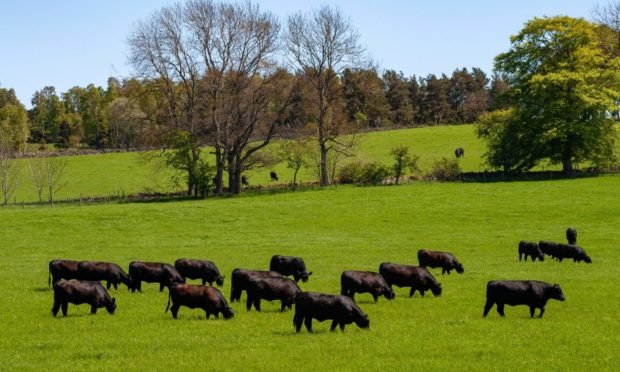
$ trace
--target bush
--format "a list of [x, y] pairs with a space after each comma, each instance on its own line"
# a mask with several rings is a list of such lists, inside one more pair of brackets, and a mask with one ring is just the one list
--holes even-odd
[[359, 161], [353, 161], [342, 166], [339, 170], [338, 174], [339, 182], [342, 184], [350, 184], [359, 182], [362, 172], [363, 164]]
[[389, 176], [391, 172], [389, 168], [377, 162], [372, 162], [364, 165], [362, 169], [360, 183], [365, 184], [376, 185], [382, 182], [385, 178]]
[[428, 178], [437, 180], [446, 181], [451, 181], [460, 179], [461, 171], [460, 166], [457, 160], [453, 159], [448, 159], [444, 157], [439, 160], [435, 160], [430, 171], [427, 175]]

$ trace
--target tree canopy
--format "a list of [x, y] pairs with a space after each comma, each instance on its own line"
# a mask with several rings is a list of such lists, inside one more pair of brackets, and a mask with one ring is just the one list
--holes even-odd
[[477, 135], [486, 139], [488, 144], [487, 160], [491, 166], [505, 170], [522, 171], [527, 170], [546, 160], [553, 164], [562, 164], [564, 173], [573, 173], [574, 163], [589, 162], [600, 167], [614, 161], [614, 145], [617, 135], [611, 115], [620, 96], [620, 59], [612, 57], [605, 53], [598, 37], [596, 25], [585, 20], [563, 17], [535, 18], [527, 23], [518, 35], [511, 37], [511, 50], [496, 57], [495, 67], [507, 80], [510, 87], [505, 93], [511, 105], [511, 109], [486, 115], [481, 120]]

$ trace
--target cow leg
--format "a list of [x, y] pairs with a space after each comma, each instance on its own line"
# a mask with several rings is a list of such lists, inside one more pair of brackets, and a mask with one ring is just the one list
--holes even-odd
[[252, 297], [248, 295], [247, 298], [246, 303], [246, 307], [247, 311], [251, 311], [252, 303], [253, 303], [253, 299]]
[[207, 311], [205, 310], [206, 315], [206, 319], [208, 320], [211, 314]]
[[160, 292], [163, 292], [164, 286], [165, 286], [163, 282], [161, 283], [160, 284], [160, 290], [159, 288]]
[[446, 273], [446, 269], [444, 268], [442, 268], [442, 275]]
[[341, 322], [340, 323], [340, 328], [342, 332], [344, 332], [345, 326], [345, 322], [343, 321]]
[[297, 333], [299, 333], [300, 332], [303, 321], [303, 317], [301, 315], [297, 314], [295, 314], [294, 319], [294, 325]]
[[373, 298], [375, 303], [377, 303], [378, 299], [378, 296], [376, 294], [372, 294]]
[[307, 331], [311, 333], [312, 331], [312, 317], [308, 316], [306, 316], [304, 320], [305, 328], [306, 326]]
[[55, 300], [53, 306], [53, 307], [51, 311], [53, 316], [56, 317], [58, 312], [59, 312], [61, 305], [61, 303], [60, 302]]
[[[205, 286], [206, 282], [207, 282], [205, 278], [202, 278], [202, 285]], [[210, 283], [209, 283], [210, 285], [212, 284]]]
[[111, 290], [110, 289], [112, 285], [111, 281], [108, 280], [106, 286], [107, 290]]
[[338, 320], [333, 320], [331, 325], [330, 330], [331, 332], [335, 331], [335, 330], [338, 325]]
[[414, 294], [416, 290], [414, 287], [411, 287], [409, 295], [409, 297], [412, 297]]
[[[523, 253], [519, 252], [519, 261], [522, 261], [522, 254]], [[526, 259], [527, 261], [527, 257], [526, 255]]]
[[98, 313], [97, 312], [97, 305], [93, 304], [91, 304], [91, 312], [89, 313], [94, 314]]
[[341, 287], [341, 295], [348, 295], [348, 291], [345, 287]]
[[260, 305], [261, 301], [260, 297], [256, 297], [253, 302], [255, 309], [260, 312], [261, 310]]
[[174, 319], [177, 319], [177, 315], [180, 307], [179, 305], [173, 304], [170, 309], [170, 310], [172, 314]]
[[281, 302], [281, 312], [284, 312], [286, 307], [286, 305], [283, 299]]
[[67, 314], [68, 306], [68, 302], [63, 302], [61, 305], [63, 316], [65, 316], [66, 318]]
[[532, 319], [534, 316], [535, 310], [536, 308], [534, 306], [530, 306], [530, 314]]
[[540, 308], [541, 310], [539, 316], [539, 318], [542, 318], [543, 314], [545, 311], [545, 310], [544, 306]]
[[486, 304], [485, 304], [483, 313], [483, 317], [486, 317], [488, 314], [491, 308], [493, 307], [494, 303], [492, 301], [488, 300], [487, 300]]
[[114, 289], [117, 290], [118, 288], [118, 283], [117, 282], [113, 282]]
[[497, 312], [498, 312], [500, 316], [504, 317], [505, 316], [504, 311], [504, 303], [497, 303]]
[[421, 289], [419, 289], [419, 290], [421, 297], [424, 297], [425, 293], [425, 291]]

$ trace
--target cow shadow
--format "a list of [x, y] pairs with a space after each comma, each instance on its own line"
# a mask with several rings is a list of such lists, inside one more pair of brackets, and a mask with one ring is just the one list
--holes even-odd
[[50, 287], [34, 287], [30, 289], [34, 292], [39, 292], [39, 293], [52, 291], [52, 288]]
[[313, 328], [313, 330], [311, 333], [306, 331], [305, 327], [298, 333], [293, 329], [290, 331], [276, 331], [272, 332], [273, 335], [289, 337], [301, 337], [301, 335], [315, 335], [320, 334], [339, 333], [343, 333], [339, 330], [337, 330], [333, 332], [330, 332], [329, 329], [317, 329]]

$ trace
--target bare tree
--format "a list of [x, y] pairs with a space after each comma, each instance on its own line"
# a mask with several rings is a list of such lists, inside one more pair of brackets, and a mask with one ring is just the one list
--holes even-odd
[[3, 200], [3, 205], [7, 206], [16, 189], [18, 184], [19, 174], [18, 162], [14, 158], [14, 152], [10, 150], [8, 146], [5, 146], [0, 142], [0, 191], [2, 192]]
[[316, 116], [317, 132], [317, 137], [320, 150], [320, 181], [322, 186], [328, 185], [328, 152], [333, 151], [347, 154], [347, 150], [352, 144], [342, 140], [342, 135], [348, 133], [345, 121], [339, 118], [336, 108], [341, 98], [340, 78], [346, 68], [356, 68], [360, 66], [360, 58], [364, 52], [359, 42], [359, 34], [354, 28], [350, 20], [343, 15], [339, 9], [324, 6], [308, 14], [298, 13], [288, 18], [288, 50], [293, 62], [297, 67], [300, 74], [306, 75], [313, 85], [317, 101], [318, 111]]
[[38, 196], [39, 204], [42, 204], [43, 200], [42, 198], [43, 192], [46, 187], [46, 159], [39, 157], [33, 157], [28, 160], [28, 169], [30, 177], [36, 192]]
[[54, 204], [54, 194], [64, 187], [66, 184], [63, 179], [65, 174], [67, 162], [66, 158], [58, 157], [48, 157], [44, 159], [44, 166], [45, 184], [47, 188], [48, 194], [48, 200], [51, 206], [55, 205]]
[[297, 186], [297, 176], [299, 171], [306, 163], [311, 152], [310, 145], [310, 140], [306, 137], [301, 136], [285, 141], [281, 143], [280, 155], [282, 159], [284, 159], [288, 168], [293, 170], [293, 191], [295, 191]]

